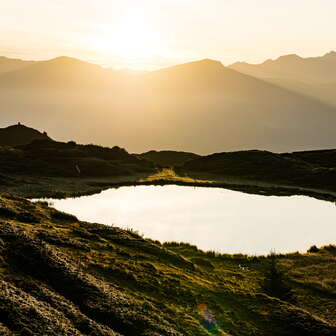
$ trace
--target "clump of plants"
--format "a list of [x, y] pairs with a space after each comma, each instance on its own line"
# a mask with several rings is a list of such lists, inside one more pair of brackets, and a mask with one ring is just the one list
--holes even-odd
[[278, 298], [285, 301], [294, 301], [293, 293], [291, 288], [286, 281], [286, 277], [283, 271], [279, 268], [276, 255], [273, 252], [269, 257], [268, 269], [267, 269], [265, 278], [262, 284], [262, 288], [267, 295]]

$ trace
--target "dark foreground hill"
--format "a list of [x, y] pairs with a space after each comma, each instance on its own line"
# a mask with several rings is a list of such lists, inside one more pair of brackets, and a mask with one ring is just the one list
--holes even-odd
[[149, 172], [153, 171], [153, 164], [147, 161], [139, 159], [134, 155], [129, 154], [126, 150], [116, 146], [112, 148], [108, 148], [92, 145], [79, 145], [71, 141], [67, 143], [45, 140], [37, 140], [29, 144], [12, 147], [0, 147], [0, 155], [2, 162], [0, 172], [28, 176], [70, 177], [110, 176], [127, 175], [137, 172]]
[[42, 133], [32, 128], [23, 125], [19, 124], [0, 129], [0, 146], [12, 146], [23, 145], [28, 144], [35, 140], [52, 140], [48, 136], [46, 132]]
[[20, 335], [55, 336], [91, 335], [100, 336], [110, 335], [139, 336], [196, 336], [217, 335], [248, 336], [252, 335], [267, 336], [332, 336], [336, 334], [335, 291], [335, 268], [336, 248], [332, 246], [311, 249], [311, 253], [267, 257], [249, 257], [241, 255], [218, 255], [212, 252], [205, 253], [187, 244], [163, 244], [145, 239], [133, 232], [97, 224], [80, 222], [73, 216], [56, 211], [44, 203], [32, 203], [27, 200], [8, 194], [0, 194], [0, 334], [8, 336]]
[[141, 154], [138, 154], [138, 157], [143, 158], [156, 164], [161, 166], [166, 167], [178, 166], [183, 164], [186, 162], [199, 157], [199, 155], [193, 153], [180, 151], [169, 151], [171, 150], [159, 151], [152, 150]]
[[250, 150], [252, 151], [243, 151], [218, 153], [198, 158], [187, 162], [176, 171], [193, 176], [198, 176], [200, 173], [204, 178], [207, 174], [209, 175], [226, 178], [232, 177], [250, 181], [261, 181], [283, 185], [290, 185], [336, 191], [336, 150], [321, 150], [278, 154], [266, 151]]
[[206, 156], [200, 156], [192, 153], [172, 151], [151, 151], [141, 154], [130, 154], [124, 149], [117, 146], [110, 148], [93, 145], [80, 145], [72, 141], [66, 143], [49, 140], [36, 140], [28, 144], [15, 146], [0, 146], [0, 186], [2, 190], [19, 194], [26, 197], [61, 197], [95, 193], [107, 188], [129, 185], [152, 184], [173, 184], [209, 186], [215, 186], [255, 193], [263, 193], [280, 195], [305, 194], [315, 197], [332, 200], [336, 195], [336, 150], [322, 150], [277, 154], [271, 152], [254, 150], [248, 151], [218, 153]]

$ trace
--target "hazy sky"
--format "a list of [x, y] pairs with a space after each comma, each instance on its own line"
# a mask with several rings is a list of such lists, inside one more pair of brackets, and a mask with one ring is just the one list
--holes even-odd
[[30, 59], [46, 59], [61, 55], [71, 56], [108, 66], [152, 69], [195, 59], [212, 58], [220, 60], [226, 65], [241, 60], [252, 62], [258, 62], [285, 54], [296, 53], [302, 56], [318, 56], [336, 48], [336, 0], [102, 0], [0, 0], [0, 55]]

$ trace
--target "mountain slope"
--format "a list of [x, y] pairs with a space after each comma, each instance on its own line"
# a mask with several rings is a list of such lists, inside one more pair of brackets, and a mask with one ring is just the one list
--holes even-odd
[[93, 176], [97, 177], [131, 175], [133, 173], [146, 172], [151, 173], [154, 171], [153, 164], [145, 160], [141, 160], [134, 155], [130, 154], [125, 150], [116, 146], [112, 148], [106, 148], [93, 145], [78, 145], [71, 141], [67, 143], [52, 141], [49, 139], [41, 139], [25, 145], [18, 146], [11, 148], [0, 148], [0, 153], [2, 164], [0, 168], [0, 172], [6, 174], [9, 170], [12, 174], [21, 175], [27, 175], [43, 177], [81, 177], [83, 178]]
[[330, 122], [336, 122], [336, 110], [320, 102], [258, 79], [237, 72], [225, 67], [218, 62], [204, 60], [162, 70], [152, 74], [148, 80], [151, 94], [157, 97], [157, 109], [169, 117], [169, 122], [164, 124], [172, 129], [168, 136], [177, 139], [183, 132], [186, 138], [182, 142], [188, 151], [195, 141], [198, 145], [192, 147], [192, 151], [205, 152], [217, 151], [221, 149], [262, 148], [280, 151], [296, 148], [319, 148], [323, 142], [326, 147], [334, 146], [336, 139], [330, 126]]
[[19, 59], [13, 59], [1, 56], [0, 57], [0, 75], [4, 73], [22, 69], [30, 65], [32, 65], [36, 62], [34, 61], [26, 61]]
[[35, 140], [51, 140], [46, 133], [42, 133], [32, 128], [27, 127], [19, 123], [19, 124], [0, 129], [0, 146], [10, 146], [23, 145], [28, 144]]
[[268, 60], [260, 64], [251, 64], [243, 62], [238, 62], [228, 66], [232, 69], [259, 78], [269, 78], [286, 79], [296, 81], [300, 81], [312, 84], [316, 84], [336, 82], [336, 51], [331, 51], [323, 56], [317, 57], [302, 58], [296, 54], [282, 56], [275, 60]]
[[281, 152], [286, 151], [326, 148], [333, 148], [336, 144], [336, 136], [333, 126], [336, 122], [336, 109], [326, 105], [319, 101], [225, 67], [219, 61], [205, 60], [184, 64], [137, 76], [117, 75], [112, 71], [77, 61], [62, 58], [45, 62], [14, 72], [0, 76], [0, 97], [3, 107], [3, 117], [8, 120], [34, 123], [38, 128], [47, 128], [59, 139], [73, 139], [80, 142], [92, 142], [109, 146], [113, 142], [134, 152], [142, 152], [155, 148], [159, 150], [168, 148], [172, 150], [205, 153], [256, 148]]
[[336, 82], [317, 84], [312, 84], [301, 82], [285, 79], [278, 79], [270, 78], [266, 81], [271, 83], [284, 88], [312, 98], [333, 106], [336, 106], [336, 98], [335, 94], [336, 90]]
[[56, 88], [60, 89], [67, 88], [91, 87], [105, 85], [109, 84], [110, 77], [113, 72], [114, 71], [105, 69], [97, 65], [91, 64], [74, 58], [62, 56], [50, 60], [35, 62], [29, 66], [13, 71], [5, 73], [0, 76], [0, 87], [5, 88], [24, 88], [29, 89], [36, 88], [41, 89]]

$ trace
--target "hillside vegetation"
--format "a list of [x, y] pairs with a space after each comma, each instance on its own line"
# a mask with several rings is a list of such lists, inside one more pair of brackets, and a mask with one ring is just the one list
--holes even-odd
[[141, 154], [138, 154], [138, 157], [143, 158], [156, 164], [157, 165], [164, 167], [172, 167], [181, 165], [190, 160], [195, 159], [199, 157], [199, 155], [193, 153], [180, 151], [171, 151], [169, 150], [161, 151], [152, 150]]
[[46, 140], [38, 140], [29, 144], [20, 146], [10, 147], [0, 147], [0, 154], [3, 164], [0, 168], [0, 172], [5, 173], [9, 172], [17, 175], [67, 177], [111, 176], [126, 175], [130, 175], [136, 172], [149, 172], [153, 171], [153, 166], [150, 162], [140, 159], [121, 148], [116, 146], [112, 148], [106, 148], [94, 145], [78, 145], [74, 142], [70, 142], [66, 143]]
[[[302, 194], [333, 201], [336, 197], [335, 188], [336, 150], [321, 150], [278, 154], [265, 151], [246, 151], [218, 153], [206, 156], [201, 156], [189, 152], [169, 151], [151, 151], [141, 154], [130, 154], [124, 149], [117, 146], [110, 148], [93, 145], [78, 145], [74, 141], [64, 142], [53, 141], [44, 134], [21, 125], [7, 127], [6, 132], [13, 138], [26, 139], [27, 144], [12, 146], [0, 146], [0, 156], [2, 164], [0, 168], [0, 185], [2, 190], [15, 193], [27, 197], [62, 197], [96, 193], [106, 188], [126, 185], [155, 184], [173, 184], [216, 187], [222, 187], [252, 193], [274, 195], [291, 195]], [[25, 137], [27, 129], [30, 135], [42, 135], [43, 139], [30, 142], [31, 138]]]
[[178, 173], [199, 178], [212, 177], [216, 180], [222, 178], [237, 178], [248, 181], [262, 181], [282, 185], [288, 185], [300, 187], [307, 187], [318, 188], [326, 190], [336, 191], [336, 150], [310, 151], [278, 154], [265, 151], [252, 150], [250, 151], [243, 151], [218, 153], [198, 158], [187, 162], [181, 167], [177, 169]]

